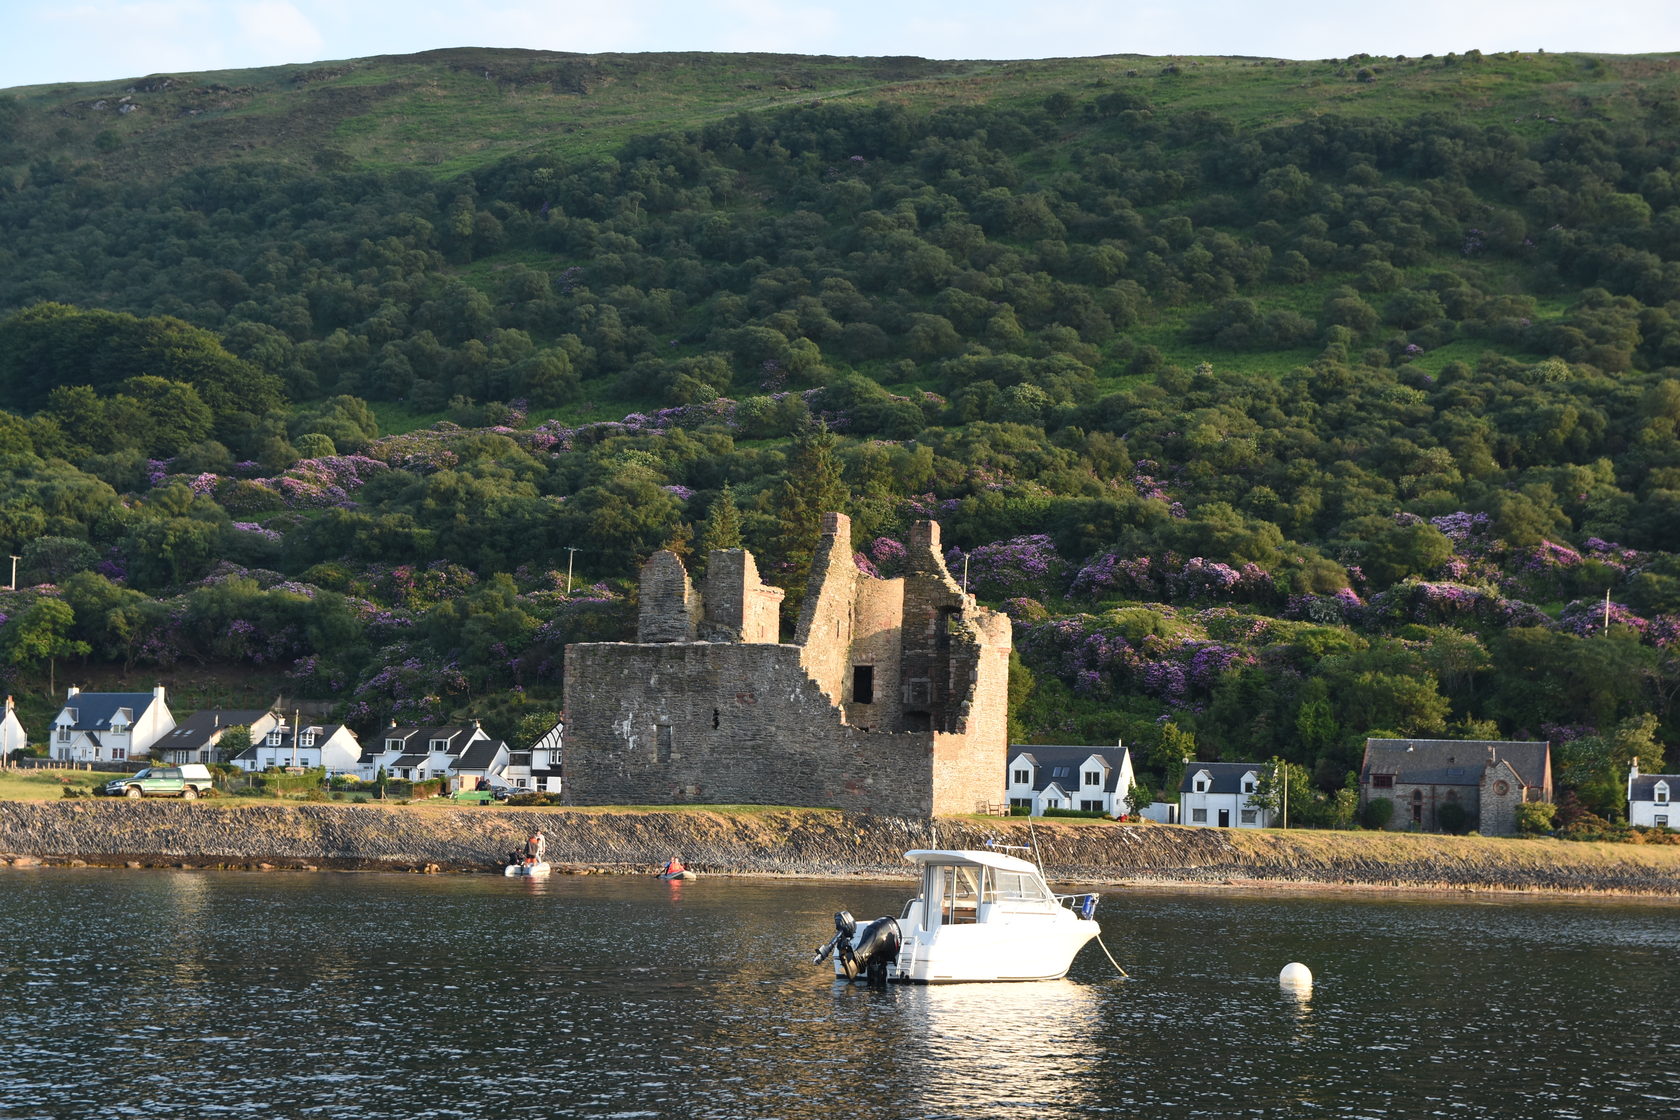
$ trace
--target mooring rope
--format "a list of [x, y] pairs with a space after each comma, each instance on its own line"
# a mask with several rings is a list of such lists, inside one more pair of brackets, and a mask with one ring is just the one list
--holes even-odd
[[1100, 934], [1095, 939], [1111, 963], [1122, 978], [1129, 980], [1132, 978], [1126, 972], [1118, 963], [1103, 941]]

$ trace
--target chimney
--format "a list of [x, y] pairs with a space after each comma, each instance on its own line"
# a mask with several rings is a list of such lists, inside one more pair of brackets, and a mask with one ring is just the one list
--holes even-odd
[[81, 691], [78, 686], [72, 685], [67, 688], [67, 698], [72, 698], [78, 695]]
[[1488, 752], [1488, 764], [1491, 766], [1497, 762], [1496, 746], [1490, 743], [1487, 748]]
[[155, 699], [159, 701], [164, 701], [166, 689], [162, 684], [157, 684], [152, 691]]

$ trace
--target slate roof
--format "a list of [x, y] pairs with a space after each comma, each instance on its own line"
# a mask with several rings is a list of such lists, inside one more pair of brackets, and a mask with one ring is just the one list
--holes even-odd
[[384, 744], [391, 739], [403, 739], [405, 750], [431, 752], [431, 741], [441, 739], [448, 743], [444, 753], [459, 754], [465, 744], [478, 730], [473, 726], [447, 725], [427, 727], [423, 726], [405, 725], [382, 729], [379, 735], [379, 749], [383, 751], [389, 749]]
[[1660, 782], [1667, 782], [1670, 802], [1680, 803], [1680, 775], [1656, 774], [1641, 774], [1633, 778], [1630, 784], [1629, 801], [1655, 802], [1655, 787]]
[[427, 762], [430, 756], [426, 753], [413, 753], [401, 755], [389, 764], [390, 768], [407, 767], [411, 768], [421, 766]]
[[499, 750], [505, 749], [505, 745], [501, 740], [483, 739], [471, 743], [460, 755], [455, 764], [455, 769], [468, 770], [487, 770], [494, 762]]
[[[1011, 764], [1024, 756], [1035, 765], [1033, 785], [1034, 792], [1042, 792], [1052, 783], [1058, 783], [1065, 793], [1078, 793], [1082, 787], [1081, 764], [1095, 754], [1108, 763], [1101, 788], [1106, 793], [1116, 793], [1125, 747], [1011, 745], [1007, 759]], [[1011, 779], [1007, 784], [1013, 786]]]
[[234, 726], [248, 726], [268, 714], [267, 710], [210, 710], [192, 713], [154, 745], [154, 749], [171, 750], [184, 750], [199, 749], [211, 745], [211, 737], [219, 731]]
[[82, 692], [67, 699], [61, 710], [69, 710], [75, 713], [71, 729], [83, 731], [110, 730], [112, 717], [121, 709], [127, 708], [136, 723], [158, 698], [150, 691], [142, 693], [98, 693]]
[[1367, 739], [1360, 781], [1368, 784], [1372, 773], [1395, 774], [1396, 781], [1408, 784], [1476, 786], [1480, 784], [1492, 748], [1496, 758], [1509, 764], [1526, 786], [1539, 788], [1546, 784], [1549, 744], [1543, 741], [1512, 741], [1405, 739]]
[[1185, 773], [1180, 786], [1179, 793], [1195, 793], [1194, 780], [1196, 775], [1204, 770], [1208, 772], [1211, 780], [1208, 789], [1200, 792], [1216, 794], [1239, 794], [1243, 792], [1241, 783], [1244, 776], [1252, 771], [1256, 776], [1264, 776], [1269, 770], [1269, 764], [1257, 762], [1205, 762], [1191, 761], [1186, 764]]

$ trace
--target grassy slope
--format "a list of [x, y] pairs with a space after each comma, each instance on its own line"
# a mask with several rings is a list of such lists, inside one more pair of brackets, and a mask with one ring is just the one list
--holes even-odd
[[[562, 158], [600, 158], [634, 135], [689, 128], [728, 116], [817, 100], [887, 101], [925, 110], [967, 103], [1035, 104], [1060, 89], [1083, 99], [1114, 89], [1134, 89], [1159, 106], [1208, 109], [1254, 130], [1328, 113], [1398, 118], [1433, 112], [1460, 112], [1476, 123], [1500, 122], [1520, 132], [1547, 127], [1547, 118], [1614, 117], [1680, 83], [1680, 56], [1510, 55], [1447, 65], [1443, 59], [1292, 62], [1260, 59], [1107, 57], [1008, 62], [740, 54], [573, 55], [555, 52], [462, 48], [413, 55], [11, 89], [25, 115], [15, 137], [31, 150], [129, 177], [168, 175], [198, 165], [256, 158], [329, 166], [412, 167], [445, 177], [521, 152], [545, 151]], [[1370, 82], [1357, 80], [1362, 67], [1373, 71]]]

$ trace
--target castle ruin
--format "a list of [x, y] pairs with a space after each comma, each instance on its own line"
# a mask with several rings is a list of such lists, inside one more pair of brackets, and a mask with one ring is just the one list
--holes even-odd
[[954, 581], [940, 556], [938, 524], [917, 521], [909, 534], [906, 576], [894, 579], [868, 577], [854, 563], [847, 516], [827, 514], [793, 643], [779, 642], [780, 590], [762, 584], [751, 552], [737, 549], [710, 553], [703, 592], [695, 588], [677, 555], [660, 551], [642, 568], [637, 642], [571, 644], [565, 654], [566, 790], [571, 804], [755, 803], [829, 807], [915, 817], [963, 814], [1003, 800], [1007, 757], [1007, 681], [1012, 636], [1009, 618], [981, 606]]

